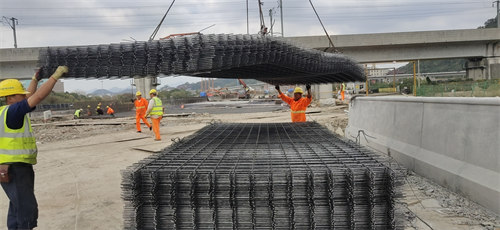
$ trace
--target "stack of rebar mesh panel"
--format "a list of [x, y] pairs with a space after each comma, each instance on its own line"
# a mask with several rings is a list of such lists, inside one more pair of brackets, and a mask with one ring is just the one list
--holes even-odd
[[366, 149], [332, 134], [325, 128], [315, 123], [306, 123], [226, 124], [211, 124], [161, 152], [129, 167], [122, 172], [122, 196], [125, 202], [124, 219], [124, 229], [399, 229], [398, 214], [395, 210], [395, 199], [402, 195], [397, 191], [401, 181], [401, 173]]
[[364, 73], [361, 67], [354, 61], [340, 54], [327, 53], [316, 50], [301, 48], [282, 39], [271, 37], [255, 35], [244, 35], [216, 34], [204, 35], [200, 34], [155, 41], [68, 47], [51, 47], [44, 49], [40, 52], [39, 65], [42, 69], [42, 76], [47, 77], [60, 65], [65, 65], [70, 68], [66, 78], [124, 78], [137, 76], [178, 75], [185, 75], [214, 78], [233, 78], [254, 79], [273, 84], [302, 84], [364, 81]]

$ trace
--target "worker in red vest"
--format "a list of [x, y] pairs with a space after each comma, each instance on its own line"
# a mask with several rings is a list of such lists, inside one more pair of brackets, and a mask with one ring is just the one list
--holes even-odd
[[294, 96], [293, 98], [289, 97], [282, 93], [279, 87], [279, 85], [274, 86], [279, 93], [279, 97], [285, 102], [290, 105], [291, 111], [291, 118], [292, 122], [306, 122], [306, 118], [305, 113], [307, 108], [311, 102], [312, 100], [312, 96], [310, 90], [311, 86], [310, 85], [306, 85], [307, 93], [308, 93], [306, 97], [302, 97], [303, 93], [303, 92], [302, 88], [298, 87], [295, 88], [294, 92]]

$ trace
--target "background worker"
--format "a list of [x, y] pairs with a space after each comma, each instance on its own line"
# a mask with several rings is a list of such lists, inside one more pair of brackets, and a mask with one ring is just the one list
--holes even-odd
[[99, 104], [96, 109], [97, 116], [98, 115], [103, 115], [104, 113], [104, 112], [101, 108]]
[[344, 83], [342, 83], [341, 86], [341, 100], [344, 101], [345, 97], [345, 93], [346, 87]]
[[148, 101], [144, 98], [142, 98], [142, 95], [140, 91], [137, 91], [136, 94], [136, 99], [134, 102], [133, 100], [136, 111], [136, 126], [137, 132], [139, 132], [140, 134], [141, 130], [140, 121], [142, 120], [150, 130], [152, 130], [152, 126], [149, 123], [146, 118], [146, 111], [148, 107]]
[[155, 89], [151, 89], [149, 93], [151, 98], [149, 102], [148, 108], [146, 112], [151, 118], [152, 121], [153, 131], [155, 134], [155, 138], [156, 142], [161, 140], [159, 128], [161, 119], [162, 119], [163, 115], [163, 109], [162, 102], [157, 96], [157, 92]]
[[7, 105], [0, 107], [0, 118], [3, 124], [0, 127], [0, 140], [2, 144], [0, 146], [0, 174], [4, 182], [0, 183], [10, 201], [7, 219], [7, 225], [8, 229], [32, 229], [37, 227], [38, 207], [34, 191], [34, 176], [33, 165], [37, 163], [37, 151], [36, 140], [33, 133], [30, 121], [27, 114], [35, 109], [35, 106], [50, 94], [58, 79], [68, 72], [67, 66], [59, 66], [47, 81], [37, 90], [38, 83], [41, 79], [38, 71], [33, 77], [26, 92], [21, 83], [15, 79], [8, 79], [0, 82], [0, 97], [5, 97]]
[[106, 106], [107, 110], [107, 114], [111, 116], [112, 117], [114, 117], [114, 111], [110, 106]]
[[92, 116], [92, 112], [91, 107], [89, 104], [87, 107], [87, 114], [89, 117]]
[[293, 98], [289, 97], [282, 93], [279, 87], [279, 85], [276, 85], [275, 88], [278, 92], [279, 93], [279, 97], [285, 102], [290, 105], [291, 111], [291, 118], [292, 122], [306, 122], [306, 118], [305, 113], [308, 106], [311, 102], [312, 100], [312, 96], [310, 90], [311, 86], [306, 84], [306, 88], [308, 93], [306, 97], [302, 97], [303, 93], [303, 92], [302, 88], [298, 87], [295, 88], [294, 92], [294, 96]]
[[84, 109], [79, 108], [81, 109], [77, 109], [74, 114], [74, 119], [79, 119], [83, 110]]

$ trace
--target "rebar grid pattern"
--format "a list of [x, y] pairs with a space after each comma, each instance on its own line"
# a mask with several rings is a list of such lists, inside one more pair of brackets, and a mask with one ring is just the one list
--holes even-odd
[[60, 65], [65, 65], [70, 68], [66, 78], [124, 78], [136, 76], [156, 76], [161, 73], [167, 75], [178, 74], [202, 77], [217, 78], [235, 78], [254, 79], [273, 84], [302, 84], [365, 81], [363, 69], [354, 61], [342, 55], [322, 52], [317, 50], [301, 48], [279, 38], [250, 35], [211, 34], [209, 35], [194, 35], [154, 41], [85, 46], [63, 47], [50, 47], [41, 51], [39, 59], [39, 65], [42, 69], [41, 76], [48, 77]]
[[123, 172], [122, 195], [125, 201], [124, 222], [125, 229], [346, 229], [399, 229], [395, 209], [395, 199], [401, 195], [397, 188], [401, 182], [399, 174], [369, 151], [351, 142], [344, 141], [316, 123], [305, 123], [233, 124], [212, 124], [158, 154], [133, 165]]

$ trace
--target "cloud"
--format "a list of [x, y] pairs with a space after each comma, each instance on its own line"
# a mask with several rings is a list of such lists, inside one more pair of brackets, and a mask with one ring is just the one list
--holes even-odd
[[[139, 40], [147, 40], [170, 5], [171, 1], [147, 0], [142, 1], [120, 0], [101, 1], [97, 0], [21, 0], [0, 0], [0, 16], [15, 17], [19, 19], [17, 35], [19, 47], [86, 45], [116, 43], [133, 38]], [[482, 25], [487, 19], [495, 17], [495, 8], [491, 8], [491, 0], [400, 0], [396, 1], [384, 0], [312, 0], [329, 34], [350, 34], [455, 29], [476, 28]], [[247, 32], [246, 0], [185, 0], [176, 1], [156, 37], [157, 39], [175, 33], [196, 32], [211, 25], [217, 24], [202, 33], [231, 33], [235, 34]], [[323, 35], [324, 32], [307, 0], [283, 0], [284, 24], [285, 36]], [[265, 24], [269, 26], [269, 9], [276, 9], [274, 31], [279, 35], [281, 28], [278, 0], [264, 0], [263, 11]], [[249, 31], [254, 34], [258, 32], [260, 20], [257, 1], [249, 0]], [[0, 29], [0, 48], [9, 48], [13, 46], [12, 30], [4, 24]], [[85, 85], [80, 80], [80, 85]]]

